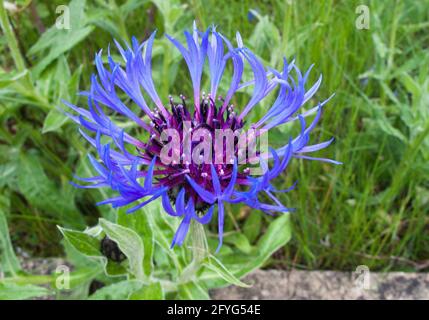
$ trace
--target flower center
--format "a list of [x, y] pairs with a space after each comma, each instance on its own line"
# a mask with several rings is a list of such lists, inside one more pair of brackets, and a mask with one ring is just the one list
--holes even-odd
[[[186, 174], [208, 191], [213, 191], [211, 167], [213, 165], [218, 176], [222, 188], [227, 186], [231, 177], [234, 159], [238, 157], [238, 134], [243, 127], [243, 122], [237, 118], [233, 105], [225, 105], [223, 100], [220, 96], [217, 105], [211, 96], [203, 94], [199, 108], [191, 113], [184, 96], [180, 94], [180, 102], [175, 102], [173, 98], [169, 97], [171, 112], [167, 118], [155, 109], [151, 123], [153, 133], [147, 147], [143, 152], [144, 156], [149, 160], [154, 156], [161, 157], [162, 150], [168, 143], [173, 144], [177, 157], [167, 164], [157, 179], [160, 185], [171, 187], [168, 194], [171, 201], [175, 201], [178, 192], [185, 187], [187, 197], [192, 196], [195, 204], [196, 210], [202, 212], [210, 206], [202, 200], [189, 184], [186, 179]], [[180, 141], [179, 145], [163, 138], [163, 132], [172, 130], [180, 135]], [[237, 176], [247, 177], [246, 171]], [[220, 131], [221, 136], [217, 136]]]

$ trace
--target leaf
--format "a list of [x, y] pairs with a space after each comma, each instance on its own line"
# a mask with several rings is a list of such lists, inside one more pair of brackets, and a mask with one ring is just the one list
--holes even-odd
[[77, 95], [82, 69], [82, 64], [72, 75], [66, 59], [64, 55], [61, 55], [58, 60], [54, 75], [55, 80], [54, 91], [52, 100], [56, 108], [51, 109], [45, 119], [43, 125], [42, 133], [45, 133], [58, 130], [66, 122], [68, 118], [57, 106], [61, 104], [61, 100], [64, 99], [72, 103], [75, 103], [77, 99]]
[[34, 72], [34, 76], [37, 77], [43, 72], [48, 65], [83, 40], [93, 31], [94, 27], [92, 26], [88, 26], [84, 12], [86, 1], [82, 0], [72, 0], [69, 5], [70, 19], [70, 29], [58, 29], [55, 25], [48, 29], [30, 49], [27, 55], [33, 55], [38, 54], [39, 56], [42, 52], [47, 51], [43, 56], [43, 58], [37, 63], [32, 71]]
[[146, 206], [137, 212], [133, 214], [127, 214], [123, 208], [118, 211], [118, 224], [122, 225], [131, 229], [138, 233], [143, 242], [144, 252], [143, 266], [145, 275], [149, 277], [151, 275], [153, 268], [154, 235], [153, 233], [153, 229], [149, 221], [148, 215], [151, 214], [151, 210], [158, 208], [157, 204], [151, 203]]
[[203, 264], [205, 267], [213, 271], [226, 281], [231, 284], [242, 287], [250, 287], [250, 286], [242, 282], [231, 273], [218, 259], [211, 255], [208, 259], [209, 261]]
[[107, 276], [114, 277], [122, 276], [127, 274], [127, 270], [125, 266], [123, 264], [104, 258], [104, 270]]
[[[376, 116], [375, 120], [376, 124], [378, 127], [380, 129], [385, 133], [391, 136], [393, 136], [397, 138], [403, 142], [407, 142], [407, 139], [400, 130], [392, 126], [391, 121], [387, 118], [385, 114], [379, 110], [375, 111]], [[376, 107], [374, 108], [378, 108], [380, 107]]]
[[377, 33], [373, 33], [372, 38], [373, 38], [373, 42], [375, 46], [376, 51], [380, 58], [383, 59], [385, 58], [389, 50], [381, 39], [379, 35]]
[[260, 233], [262, 221], [262, 214], [261, 214], [257, 212], [255, 213], [251, 212], [251, 213], [244, 223], [243, 230], [244, 235], [245, 235], [250, 243], [253, 243], [257, 238]]
[[143, 282], [136, 280], [125, 280], [102, 288], [98, 290], [92, 295], [89, 298], [89, 300], [126, 300], [134, 292], [138, 290], [143, 286]]
[[145, 4], [145, 1], [137, 0], [129, 0], [120, 6], [120, 10], [123, 16], [125, 17], [136, 10], [141, 6]]
[[183, 14], [187, 6], [186, 4], [182, 4], [178, 1], [169, 1], [155, 0], [150, 1], [155, 5], [161, 14], [163, 18], [164, 22], [164, 26], [167, 33], [172, 33], [177, 22]]
[[88, 283], [99, 275], [102, 274], [103, 270], [100, 266], [101, 265], [94, 265], [90, 267], [81, 268], [81, 269], [70, 272], [70, 287], [71, 289], [76, 288], [76, 287], [85, 283]]
[[210, 298], [208, 291], [202, 284], [194, 282], [189, 282], [185, 284], [179, 284], [178, 289], [178, 295], [180, 299], [185, 300], [209, 300]]
[[291, 236], [290, 215], [288, 214], [284, 214], [272, 222], [265, 233], [261, 238], [258, 243], [257, 248], [261, 253], [264, 257], [268, 258], [276, 251], [283, 246], [290, 240]]
[[27, 69], [23, 71], [18, 73], [19, 72], [1, 73], [0, 76], [0, 89], [4, 88], [14, 83], [22, 78], [28, 74], [28, 70]]
[[[261, 267], [270, 257], [273, 253], [285, 245], [291, 239], [291, 234], [290, 217], [288, 213], [275, 219], [269, 226], [265, 234], [261, 238], [252, 252], [252, 254], [241, 254], [235, 252], [231, 254], [220, 257], [225, 268], [232, 274], [239, 279], [256, 269]], [[214, 271], [206, 267], [197, 279], [206, 283], [209, 288], [223, 286], [227, 284], [224, 278]]]
[[[68, 88], [68, 98], [71, 103], [76, 103], [78, 97], [78, 93], [81, 76], [82, 75], [83, 65], [80, 65], [74, 72], [71, 77], [70, 81], [69, 81], [67, 86]], [[59, 98], [63, 99], [63, 96]]]
[[255, 28], [249, 41], [252, 45], [254, 52], [262, 53], [265, 50], [270, 50], [271, 53], [274, 48], [280, 48], [281, 38], [278, 28], [270, 20], [269, 16], [261, 16], [256, 10], [250, 10], [257, 18], [259, 20]]
[[0, 188], [1, 188], [8, 185], [10, 186], [13, 184], [11, 183], [16, 177], [16, 175], [18, 167], [16, 161], [10, 161], [0, 165]]
[[159, 282], [155, 282], [148, 285], [145, 285], [141, 288], [135, 291], [129, 296], [129, 300], [163, 300], [164, 298], [164, 294], [163, 289], [160, 283]]
[[144, 278], [143, 266], [144, 252], [144, 248], [143, 243], [139, 235], [133, 230], [117, 224], [113, 223], [101, 218], [99, 221], [102, 228], [109, 238], [117, 243], [120, 249], [128, 258], [130, 267], [130, 271], [136, 278], [140, 280]]
[[19, 190], [25, 197], [33, 207], [40, 209], [53, 216], [59, 217], [66, 225], [78, 227], [83, 225], [83, 219], [76, 207], [71, 193], [62, 192], [63, 189], [57, 187], [53, 181], [46, 176], [39, 158], [36, 154], [28, 153], [21, 153], [19, 160], [19, 164], [18, 177], [17, 181]]
[[421, 95], [422, 90], [418, 82], [410, 76], [410, 74], [406, 72], [404, 72], [398, 77], [400, 82], [405, 86], [406, 90], [410, 92], [413, 96], [414, 100], [415, 99]]
[[0, 282], [0, 300], [21, 300], [45, 296], [50, 294], [49, 290], [45, 288], [29, 284], [25, 285], [19, 285], [12, 283], [4, 282]]
[[224, 238], [224, 242], [230, 244], [234, 246], [241, 251], [245, 253], [251, 253], [252, 249], [252, 247], [249, 242], [249, 241], [244, 234], [237, 232], [231, 234]]
[[9, 208], [9, 200], [2, 196], [0, 199], [0, 271], [15, 276], [21, 268], [19, 261], [14, 252], [14, 250], [10, 239], [8, 226], [6, 216], [6, 212], [2, 208]]
[[72, 49], [76, 45], [83, 40], [92, 32], [94, 28], [92, 27], [87, 27], [74, 31], [62, 30], [63, 32], [60, 38], [68, 40], [66, 42], [62, 41], [61, 45], [56, 44], [52, 46], [50, 51], [48, 55], [44, 58], [35, 66], [33, 70], [36, 77], [52, 62], [64, 53]]
[[146, 208], [142, 208], [147, 211], [147, 215], [150, 225], [152, 228], [155, 242], [163, 249], [162, 255], [168, 257], [170, 262], [174, 264], [173, 270], [181, 269], [180, 257], [184, 255], [187, 250], [183, 247], [177, 247], [172, 250], [171, 247], [171, 242], [178, 225], [179, 221], [173, 219], [165, 214], [161, 208], [161, 201], [154, 201]]
[[43, 124], [42, 133], [46, 133], [51, 131], [55, 131], [59, 129], [67, 120], [68, 118], [60, 111], [56, 109], [51, 109], [53, 110], [50, 110], [45, 119]]
[[83, 232], [76, 231], [64, 228], [58, 227], [61, 232], [64, 236], [67, 241], [76, 249], [81, 253], [87, 256], [91, 256], [92, 257], [97, 256], [101, 256], [100, 249], [100, 241], [97, 239]]

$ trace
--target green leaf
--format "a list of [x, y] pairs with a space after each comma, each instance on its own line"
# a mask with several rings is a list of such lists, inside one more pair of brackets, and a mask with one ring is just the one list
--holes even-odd
[[55, 81], [53, 86], [54, 88], [53, 98], [51, 99], [56, 107], [50, 110], [44, 121], [43, 126], [42, 133], [45, 133], [58, 130], [66, 122], [68, 118], [58, 107], [63, 99], [75, 104], [78, 95], [77, 95], [82, 69], [82, 64], [72, 75], [67, 60], [63, 54], [58, 59], [55, 70], [53, 74]]
[[[80, 65], [74, 72], [71, 77], [70, 81], [68, 83], [68, 95], [67, 100], [68, 98], [71, 103], [76, 103], [78, 97], [78, 93], [81, 76], [82, 75], [83, 65]], [[60, 98], [63, 99], [63, 97]]]
[[83, 268], [70, 272], [70, 287], [71, 289], [76, 288], [76, 287], [85, 283], [88, 283], [99, 275], [102, 274], [103, 270], [101, 266], [99, 265], [94, 265], [92, 266]]
[[121, 251], [127, 256], [129, 263], [130, 269], [130, 273], [140, 280], [144, 278], [143, 266], [144, 252], [144, 248], [143, 243], [139, 235], [133, 230], [117, 224], [115, 224], [104, 219], [99, 219], [100, 225], [109, 238], [117, 243]]
[[49, 54], [42, 59], [40, 61], [33, 69], [35, 76], [37, 76], [52, 62], [60, 56], [66, 52], [70, 50], [76, 45], [83, 40], [95, 29], [91, 26], [80, 29], [72, 31], [73, 30], [60, 30], [61, 34], [58, 39], [67, 39], [67, 41], [62, 41], [60, 46], [58, 42], [52, 46]]
[[88, 36], [94, 29], [94, 27], [86, 27], [81, 29], [73, 31], [69, 30], [60, 30], [63, 32], [63, 36], [61, 37], [61, 41], [66, 40], [60, 45], [56, 44], [52, 46], [52, 48], [47, 56], [46, 56], [34, 67], [33, 71], [35, 76], [39, 76], [42, 71], [52, 62], [64, 53], [68, 51]]
[[276, 251], [283, 246], [289, 241], [291, 236], [290, 214], [284, 214], [273, 221], [269, 226], [265, 233], [258, 242], [257, 249], [260, 253], [261, 259], [265, 261], [267, 259]]
[[184, 284], [180, 284], [178, 287], [178, 295], [180, 299], [185, 300], [209, 300], [210, 298], [208, 291], [202, 284], [195, 282], [189, 282]]
[[0, 89], [4, 88], [18, 81], [22, 78], [28, 74], [28, 70], [25, 70], [21, 72], [0, 73]]
[[16, 178], [17, 168], [18, 170], [18, 164], [14, 161], [9, 161], [0, 165], [0, 188], [1, 188], [8, 185], [10, 186], [12, 185], [12, 181]]
[[98, 290], [92, 295], [89, 298], [89, 300], [126, 300], [134, 292], [138, 290], [143, 286], [143, 282], [136, 280], [125, 280], [102, 288]]
[[211, 255], [208, 259], [208, 262], [202, 264], [204, 266], [217, 274], [226, 281], [231, 284], [242, 287], [248, 287], [250, 286], [242, 282], [231, 273], [218, 259]]
[[127, 274], [127, 270], [125, 266], [121, 263], [116, 262], [105, 258], [104, 261], [104, 269], [105, 273], [109, 276], [114, 277], [122, 276]]
[[[86, 0], [74, 0], [69, 3], [70, 21], [71, 25], [69, 30], [65, 29], [58, 29], [55, 25], [48, 29], [30, 49], [27, 55], [33, 55], [37, 54], [44, 57], [35, 65], [33, 71], [35, 76], [38, 77], [42, 71], [44, 71], [48, 65], [63, 54], [70, 50], [89, 35], [95, 27], [86, 25], [87, 23], [84, 12]], [[42, 55], [40, 54], [46, 51], [46, 53]]]
[[173, 270], [178, 270], [182, 268], [180, 257], [186, 253], [186, 249], [182, 247], [177, 247], [172, 250], [171, 247], [171, 242], [178, 225], [179, 221], [173, 219], [167, 215], [165, 213], [162, 209], [161, 202], [159, 201], [153, 201], [148, 208], [143, 208], [146, 212], [150, 225], [152, 228], [155, 242], [159, 245], [162, 250], [162, 255], [169, 258], [169, 263], [170, 261], [174, 265]]
[[414, 98], [417, 98], [419, 96], [420, 96], [422, 90], [419, 84], [409, 73], [405, 72], [404, 72], [398, 77], [400, 82], [404, 85], [407, 90], [408, 91], [412, 94]]
[[386, 56], [389, 50], [385, 44], [380, 37], [378, 33], [373, 33], [372, 36], [373, 42], [375, 46], [375, 50], [381, 59], [384, 59]]
[[256, 240], [259, 235], [261, 230], [262, 220], [262, 216], [263, 215], [258, 212], [251, 212], [249, 216], [250, 217], [247, 217], [243, 227], [243, 231], [244, 235], [245, 235], [250, 243], [252, 243]]
[[137, 0], [129, 0], [120, 6], [120, 10], [123, 16], [125, 17], [136, 10], [140, 7], [144, 5], [146, 2], [147, 1]]
[[51, 215], [59, 218], [65, 225], [78, 227], [83, 225], [83, 218], [75, 206], [73, 196], [70, 192], [66, 193], [60, 188], [50, 179], [46, 175], [42, 166], [40, 159], [36, 154], [30, 153], [21, 153], [19, 160], [19, 164], [18, 177], [17, 181], [19, 190], [33, 207], [40, 209]]
[[149, 277], [151, 275], [153, 268], [154, 235], [153, 233], [153, 229], [149, 221], [148, 215], [151, 214], [151, 210], [158, 208], [157, 203], [151, 203], [146, 206], [137, 212], [133, 214], [127, 214], [123, 208], [118, 211], [118, 224], [122, 225], [133, 230], [138, 233], [143, 242], [144, 251], [144, 255], [143, 266], [145, 275]]
[[[222, 263], [227, 270], [237, 278], [239, 279], [256, 269], [261, 267], [270, 257], [273, 253], [285, 245], [291, 239], [291, 234], [290, 217], [288, 213], [275, 219], [269, 226], [266, 232], [257, 243], [251, 254], [244, 254], [235, 252], [231, 254], [221, 256]], [[201, 281], [205, 282], [209, 288], [223, 286], [228, 283], [224, 278], [215, 271], [209, 268], [205, 268], [198, 278]]]
[[42, 133], [46, 133], [52, 131], [58, 130], [67, 120], [68, 118], [60, 111], [56, 109], [51, 109], [53, 110], [50, 110], [45, 119], [43, 124]]
[[12, 283], [0, 282], [0, 300], [21, 300], [44, 296], [49, 295], [50, 291], [48, 289], [29, 284], [25, 285], [19, 285]]
[[97, 239], [83, 232], [81, 232], [64, 228], [58, 227], [61, 232], [64, 236], [67, 241], [76, 249], [81, 253], [87, 256], [91, 256], [92, 257], [97, 256], [101, 256], [100, 249], [100, 241]]
[[12, 245], [9, 235], [9, 231], [6, 216], [6, 212], [2, 208], [9, 208], [9, 200], [2, 196], [0, 198], [0, 271], [1, 271], [7, 274], [16, 275], [21, 269], [20, 263], [15, 254]]
[[224, 238], [224, 242], [230, 244], [234, 246], [241, 251], [245, 253], [249, 253], [252, 251], [252, 247], [249, 242], [249, 241], [244, 234], [237, 232], [236, 232], [229, 235]]
[[159, 282], [155, 282], [148, 285], [145, 285], [141, 288], [135, 291], [129, 296], [129, 300], [163, 300], [164, 298], [164, 294], [163, 289], [160, 283]]

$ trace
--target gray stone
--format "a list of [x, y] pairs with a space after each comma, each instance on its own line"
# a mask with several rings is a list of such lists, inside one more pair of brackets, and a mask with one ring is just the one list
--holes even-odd
[[259, 270], [246, 277], [243, 281], [248, 284], [252, 284], [251, 288], [244, 288], [233, 286], [214, 290], [210, 293], [213, 299], [248, 299], [252, 300], [267, 299], [281, 300], [286, 299], [330, 299], [346, 299], [350, 300], [361, 299], [429, 299], [429, 273], [405, 273], [401, 272], [379, 273], [353, 273], [329, 271], [301, 271]]

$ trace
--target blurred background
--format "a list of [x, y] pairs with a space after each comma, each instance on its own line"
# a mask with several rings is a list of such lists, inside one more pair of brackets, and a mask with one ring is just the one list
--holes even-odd
[[[3, 263], [12, 247], [20, 257], [61, 257], [65, 255], [57, 225], [81, 230], [96, 223], [99, 217], [113, 217], [113, 209], [93, 205], [108, 195], [108, 190], [77, 190], [69, 184], [73, 173], [88, 177], [91, 172], [86, 156], [90, 149], [80, 136], [75, 125], [56, 109], [62, 98], [85, 107], [85, 101], [75, 94], [89, 88], [90, 76], [95, 70], [93, 59], [96, 52], [107, 49], [114, 39], [128, 41], [134, 35], [142, 42], [154, 29], [158, 30], [154, 53], [154, 78], [160, 96], [166, 101], [168, 94], [188, 93], [191, 87], [187, 68], [163, 33], [167, 33], [182, 39], [183, 29], [190, 29], [194, 19], [201, 29], [216, 24], [217, 30], [232, 39], [239, 30], [246, 44], [269, 66], [281, 69], [283, 56], [294, 60], [302, 71], [315, 63], [309, 80], [313, 82], [323, 73], [323, 84], [308, 108], [335, 93], [312, 137], [315, 143], [336, 137], [335, 143], [318, 154], [344, 162], [342, 166], [295, 159], [284, 176], [277, 181], [279, 187], [289, 186], [297, 179], [298, 187], [280, 200], [297, 211], [292, 215], [293, 233], [291, 241], [271, 258], [266, 268], [353, 270], [359, 265], [366, 265], [372, 270], [428, 271], [429, 262], [429, 1], [293, 1], [222, 1], [218, 0], [170, 1], [104, 0], [4, 1], [6, 10], [1, 13], [2, 27], [10, 19], [11, 33], [2, 31], [0, 41], [0, 254]], [[227, 240], [254, 243], [263, 233], [271, 218], [242, 207], [229, 209], [227, 231], [239, 231], [246, 237]], [[273, 143], [287, 140], [288, 134], [278, 129], [270, 138]], [[233, 103], [240, 107], [248, 97], [246, 92]], [[254, 116], [259, 117], [264, 110], [262, 105]], [[70, 22], [70, 29], [57, 28]], [[66, 20], [64, 14], [68, 9], [70, 20]]]

